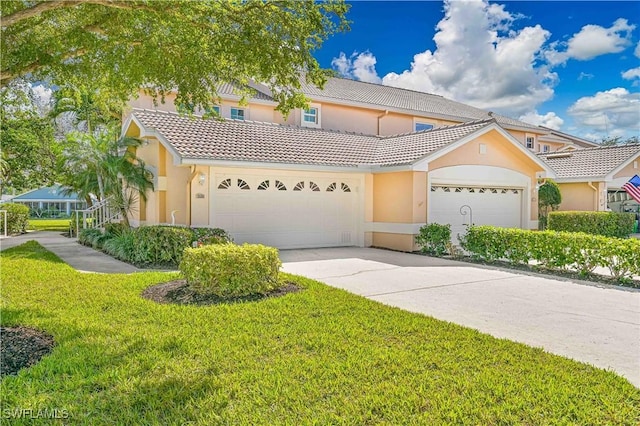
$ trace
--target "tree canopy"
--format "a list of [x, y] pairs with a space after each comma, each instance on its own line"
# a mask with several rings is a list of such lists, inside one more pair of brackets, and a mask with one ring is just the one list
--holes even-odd
[[47, 116], [47, 105], [39, 105], [37, 98], [31, 86], [23, 82], [15, 81], [11, 86], [0, 89], [0, 144], [1, 148], [0, 163], [0, 193], [9, 187], [19, 191], [35, 188], [41, 185], [51, 185], [57, 177], [57, 159], [60, 153], [60, 147], [54, 137], [54, 127], [52, 121]]
[[625, 139], [619, 135], [614, 137], [609, 137], [603, 138], [599, 145], [604, 146], [613, 146], [627, 144], [636, 144], [640, 143], [640, 137], [634, 136]]
[[296, 107], [304, 106], [306, 101], [300, 90], [300, 78], [321, 86], [326, 80], [326, 71], [321, 70], [312, 54], [331, 34], [348, 29], [348, 22], [345, 17], [348, 7], [343, 0], [328, 0], [320, 2], [293, 0], [199, 0], [148, 1], [93, 0], [55, 1], [1, 1], [2, 34], [0, 84], [4, 86], [20, 76], [33, 81], [46, 81], [55, 86], [80, 85], [89, 81], [125, 102], [142, 87], [159, 99], [172, 90], [178, 91], [177, 103], [193, 107], [208, 108], [217, 102], [216, 86], [223, 82], [235, 82], [243, 85], [252, 80], [264, 83], [271, 89], [281, 111], [285, 113]]

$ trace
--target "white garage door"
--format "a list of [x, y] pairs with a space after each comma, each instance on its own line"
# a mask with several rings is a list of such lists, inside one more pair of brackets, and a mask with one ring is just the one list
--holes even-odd
[[463, 235], [466, 229], [465, 225], [472, 221], [476, 225], [490, 225], [502, 227], [522, 227], [522, 189], [505, 187], [467, 187], [451, 185], [435, 185], [430, 188], [429, 211], [428, 223], [450, 224], [452, 231], [452, 241], [458, 245], [457, 234]]
[[301, 248], [357, 245], [357, 219], [358, 215], [356, 186], [358, 180], [278, 176], [216, 175], [215, 180], [213, 204], [214, 226], [222, 228], [229, 232], [236, 243], [259, 243], [280, 248]]

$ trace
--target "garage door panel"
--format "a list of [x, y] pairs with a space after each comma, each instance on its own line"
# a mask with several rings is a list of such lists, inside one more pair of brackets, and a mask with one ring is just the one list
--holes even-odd
[[[465, 233], [467, 224], [472, 220], [474, 225], [489, 225], [501, 227], [522, 227], [522, 190], [517, 188], [480, 188], [452, 186], [432, 186], [430, 196], [430, 212], [428, 220], [431, 223], [450, 224], [452, 231], [452, 241], [457, 244], [457, 236]], [[461, 214], [461, 208], [466, 214]]]
[[[213, 206], [213, 225], [224, 228], [238, 243], [251, 242], [269, 245], [281, 248], [320, 247], [351, 245], [357, 243], [357, 195], [353, 192], [344, 192], [345, 188], [350, 190], [356, 186], [353, 181], [336, 179], [283, 178], [276, 176], [253, 177], [247, 180], [243, 177], [226, 176], [217, 178], [217, 183], [229, 178], [231, 183], [214, 189]], [[239, 178], [248, 183], [251, 190], [241, 190], [237, 183]], [[325, 191], [334, 182], [333, 191]], [[260, 185], [268, 179], [269, 185]], [[278, 186], [288, 188], [285, 190], [278, 190]]]

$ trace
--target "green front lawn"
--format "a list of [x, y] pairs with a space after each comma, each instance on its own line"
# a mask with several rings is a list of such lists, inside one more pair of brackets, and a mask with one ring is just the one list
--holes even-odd
[[[36, 327], [53, 334], [58, 346], [36, 366], [1, 381], [2, 413], [13, 409], [68, 410], [70, 423], [91, 425], [216, 424], [264, 425], [337, 424], [428, 424], [520, 424], [637, 425], [640, 420], [640, 391], [615, 374], [513, 342], [496, 339], [473, 330], [382, 305], [311, 280], [290, 276], [306, 290], [263, 301], [202, 307], [159, 305], [139, 297], [145, 287], [174, 278], [172, 274], [153, 272], [128, 275], [83, 274], [75, 271], [35, 242], [2, 252], [2, 325], [24, 324]], [[12, 424], [34, 424], [30, 419], [12, 420]]]
[[53, 231], [68, 232], [69, 230], [70, 218], [50, 219], [37, 219], [29, 218], [29, 224], [28, 229], [32, 230], [49, 231]]

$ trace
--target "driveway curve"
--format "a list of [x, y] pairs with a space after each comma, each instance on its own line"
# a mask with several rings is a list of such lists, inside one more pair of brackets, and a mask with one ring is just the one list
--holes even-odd
[[545, 277], [406, 253], [366, 248], [332, 248], [324, 249], [284, 250], [280, 252], [285, 272], [302, 275], [386, 304], [476, 329], [499, 338], [504, 338], [544, 349], [549, 352], [612, 370], [625, 377], [636, 386], [640, 388], [640, 291], [620, 287], [591, 285], [586, 283]]

